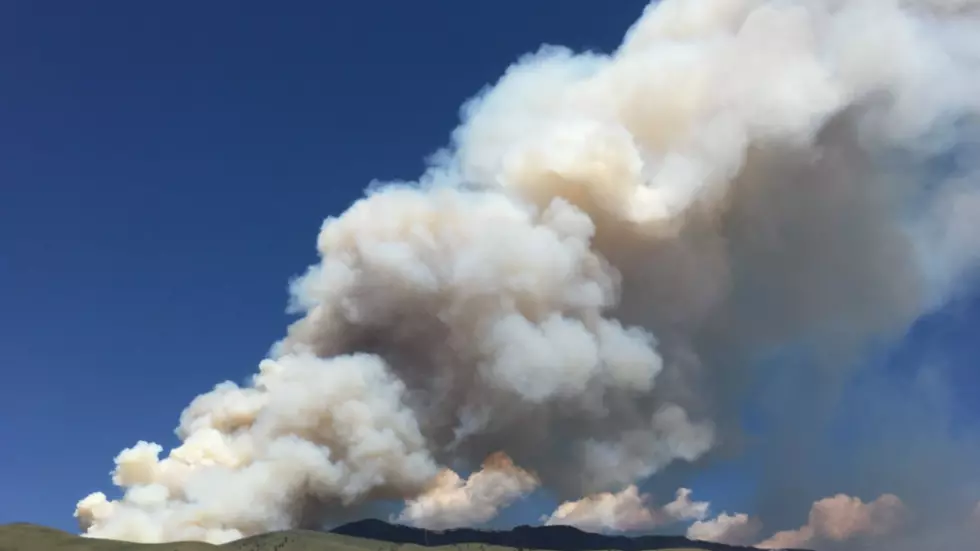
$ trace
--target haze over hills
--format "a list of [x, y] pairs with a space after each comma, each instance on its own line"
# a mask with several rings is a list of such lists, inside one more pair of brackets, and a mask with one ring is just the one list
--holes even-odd
[[83, 537], [40, 526], [20, 523], [0, 526], [0, 551], [48, 551], [58, 549], [70, 549], [74, 551], [203, 551], [217, 547], [231, 551], [407, 551], [417, 548], [442, 548], [463, 551], [508, 551], [512, 550], [569, 551], [745, 551], [756, 548], [696, 541], [679, 536], [613, 536], [590, 533], [568, 526], [519, 526], [509, 530], [454, 529], [442, 531], [432, 531], [370, 519], [343, 525], [329, 532], [302, 530], [281, 531], [258, 535], [217, 546], [200, 542], [174, 542], [167, 544], [143, 544]]

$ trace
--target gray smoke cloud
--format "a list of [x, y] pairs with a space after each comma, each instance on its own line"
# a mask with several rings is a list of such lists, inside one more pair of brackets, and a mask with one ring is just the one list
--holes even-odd
[[[874, 0], [667, 0], [649, 5], [613, 54], [579, 53], [551, 45], [520, 59], [494, 84], [464, 105], [461, 124], [418, 181], [377, 184], [348, 210], [325, 221], [316, 243], [321, 261], [292, 283], [291, 310], [300, 315], [248, 385], [222, 383], [187, 406], [177, 431], [183, 443], [160, 459], [161, 447], [143, 441], [118, 455], [112, 482], [125, 492], [117, 501], [98, 491], [79, 502], [76, 515], [88, 536], [155, 542], [191, 539], [222, 542], [273, 529], [320, 526], [344, 512], [368, 510], [378, 500], [409, 500], [403, 517], [419, 525], [480, 522], [533, 486], [520, 476], [512, 491], [492, 496], [456, 478], [445, 488], [458, 500], [478, 496], [472, 515], [447, 520], [433, 493], [451, 466], [476, 466], [499, 453], [562, 500], [615, 490], [743, 449], [739, 415], [746, 402], [802, 405], [801, 411], [761, 409], [773, 426], [768, 454], [775, 465], [795, 464], [807, 439], [825, 422], [841, 383], [853, 374], [853, 356], [869, 343], [902, 335], [912, 322], [961, 291], [980, 253], [971, 228], [980, 200], [976, 166], [936, 170], [936, 160], [970, 145], [980, 104], [980, 26], [973, 2]], [[813, 352], [805, 377], [780, 384], [763, 359], [793, 346]], [[760, 513], [766, 520], [786, 512], [785, 468], [776, 467], [764, 485]]]

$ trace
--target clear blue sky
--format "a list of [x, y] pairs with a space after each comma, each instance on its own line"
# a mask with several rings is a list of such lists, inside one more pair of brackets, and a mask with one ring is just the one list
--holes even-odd
[[[546, 42], [611, 50], [646, 2], [641, 0], [350, 1], [244, 2], [20, 1], [0, 4], [0, 338], [4, 379], [0, 387], [0, 523], [23, 520], [74, 530], [74, 502], [92, 491], [108, 489], [113, 456], [141, 438], [171, 446], [179, 413], [191, 398], [222, 380], [243, 380], [284, 331], [287, 281], [315, 260], [315, 235], [324, 217], [342, 211], [372, 179], [413, 178], [421, 172], [424, 158], [447, 141], [462, 101], [496, 78], [516, 57]], [[967, 304], [927, 324], [903, 350], [903, 362], [937, 354], [974, 389], [976, 307]]]

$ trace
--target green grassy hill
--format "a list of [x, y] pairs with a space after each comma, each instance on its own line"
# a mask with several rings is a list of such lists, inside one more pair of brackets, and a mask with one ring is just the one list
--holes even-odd
[[[460, 544], [443, 547], [429, 548], [407, 544], [398, 544], [326, 533], [298, 530], [270, 533], [244, 539], [219, 546], [196, 542], [153, 544], [141, 544], [79, 537], [59, 530], [30, 524], [19, 523], [0, 526], [0, 551], [514, 551], [513, 549], [480, 544]], [[696, 548], [659, 550], [660, 551], [701, 551]]]

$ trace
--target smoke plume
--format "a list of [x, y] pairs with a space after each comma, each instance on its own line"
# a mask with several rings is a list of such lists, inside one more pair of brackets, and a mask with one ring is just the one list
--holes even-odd
[[[190, 402], [176, 432], [183, 443], [161, 458], [161, 447], [144, 441], [119, 454], [111, 479], [122, 497], [94, 493], [78, 503], [76, 514], [87, 536], [154, 542], [194, 539], [218, 543], [282, 527], [321, 527], [350, 512], [370, 513], [377, 503], [408, 500], [402, 519], [432, 527], [481, 522], [538, 483], [560, 500], [623, 490], [584, 507], [610, 507], [614, 526], [621, 514], [642, 525], [657, 518], [631, 486], [752, 449], [739, 427], [747, 403], [794, 406], [758, 410], [769, 428], [766, 456], [773, 462], [757, 512], [768, 523], [787, 508], [804, 445], [819, 434], [838, 388], [853, 372], [864, 346], [901, 336], [918, 317], [940, 306], [967, 282], [980, 252], [971, 230], [980, 206], [977, 166], [952, 161], [974, 138], [980, 106], [980, 27], [972, 1], [906, 0], [666, 0], [650, 4], [613, 54], [577, 53], [551, 45], [520, 59], [493, 85], [464, 105], [461, 124], [418, 181], [376, 184], [344, 213], [327, 218], [315, 243], [321, 260], [291, 284], [291, 311], [300, 316], [246, 385], [225, 382]], [[834, 497], [805, 527], [816, 537], [835, 537]], [[801, 375], [766, 361], [788, 350], [806, 350], [810, 359]], [[750, 521], [721, 516], [694, 529], [699, 535], [725, 534]], [[494, 457], [465, 483], [446, 468], [470, 469]], [[635, 501], [623, 512], [615, 503], [624, 496]]]
[[684, 488], [678, 489], [674, 500], [660, 508], [656, 507], [649, 503], [649, 495], [640, 494], [636, 485], [632, 485], [617, 493], [605, 492], [578, 500], [563, 503], [549, 516], [544, 519], [545, 525], [568, 525], [592, 532], [619, 532], [648, 531], [658, 527], [684, 521], [704, 519], [710, 505], [706, 502], [696, 502], [691, 499], [691, 490]]

